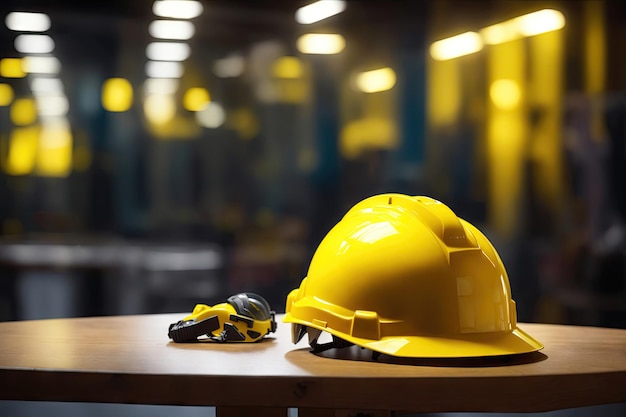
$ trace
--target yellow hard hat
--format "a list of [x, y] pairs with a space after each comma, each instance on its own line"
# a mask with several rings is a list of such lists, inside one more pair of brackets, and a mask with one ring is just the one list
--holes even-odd
[[432, 198], [399, 194], [380, 194], [357, 203], [324, 238], [313, 256], [308, 271], [299, 288], [292, 291], [287, 298], [284, 322], [292, 323], [293, 342], [297, 343], [307, 332], [312, 348], [321, 348], [317, 341], [321, 331], [330, 333], [334, 338], [328, 348], [355, 344], [379, 353], [402, 357], [438, 358], [495, 356], [532, 352], [543, 348], [542, 344], [517, 327], [516, 311], [506, 270], [493, 245], [476, 227], [457, 217], [449, 207]]

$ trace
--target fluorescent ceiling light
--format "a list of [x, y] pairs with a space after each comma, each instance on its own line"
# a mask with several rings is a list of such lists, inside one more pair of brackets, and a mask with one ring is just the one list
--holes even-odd
[[69, 109], [69, 102], [66, 96], [62, 95], [46, 95], [42, 96], [38, 96], [36, 100], [36, 104], [39, 116], [62, 116], [66, 115]]
[[466, 55], [480, 51], [484, 45], [481, 36], [475, 32], [467, 32], [462, 34], [434, 42], [430, 48], [430, 52], [433, 59], [438, 60], [446, 60]]
[[15, 42], [15, 47], [18, 52], [25, 53], [49, 53], [53, 51], [55, 46], [53, 39], [50, 36], [44, 35], [24, 34], [16, 37]]
[[311, 33], [302, 35], [297, 41], [297, 47], [300, 52], [307, 54], [336, 54], [342, 51], [345, 47], [345, 40], [343, 36], [338, 34], [317, 34]]
[[301, 24], [311, 24], [335, 15], [344, 11], [346, 7], [345, 1], [339, 0], [321, 0], [302, 7], [297, 10], [295, 16], [296, 21]]
[[175, 42], [154, 42], [147, 45], [146, 54], [149, 59], [157, 61], [184, 61], [190, 56], [191, 50], [188, 44]]
[[181, 19], [192, 19], [203, 13], [203, 6], [199, 1], [191, 0], [158, 0], [153, 3], [153, 12], [156, 16], [168, 18]]
[[494, 45], [525, 37], [532, 36], [560, 29], [565, 26], [565, 18], [561, 12], [553, 9], [546, 9], [524, 15], [499, 23], [483, 28], [480, 32], [486, 44]]
[[147, 120], [154, 124], [159, 125], [165, 124], [173, 119], [176, 113], [176, 104], [173, 95], [164, 95], [156, 94], [147, 96], [144, 100], [144, 113]]
[[387, 67], [369, 71], [363, 72], [357, 75], [356, 80], [356, 85], [362, 92], [371, 93], [385, 91], [390, 89], [396, 84], [396, 75], [392, 68]]
[[484, 28], [479, 31], [485, 43], [489, 45], [493, 45], [514, 40], [521, 37], [517, 30], [516, 25], [512, 24], [508, 22], [504, 22], [496, 24]]
[[153, 61], [148, 61], [146, 65], [146, 75], [151, 78], [180, 78], [183, 73], [183, 65], [179, 62]]
[[215, 61], [213, 68], [215, 75], [221, 78], [232, 78], [240, 76], [243, 72], [245, 68], [245, 59], [240, 55], [232, 55]]
[[46, 74], [58, 74], [61, 68], [61, 64], [59, 60], [55, 57], [51, 56], [28, 56], [23, 58], [22, 65], [23, 70], [27, 73]]
[[179, 80], [172, 78], [148, 78], [144, 83], [144, 92], [146, 95], [153, 94], [173, 94], [178, 90]]
[[42, 121], [42, 127], [45, 129], [54, 129], [59, 131], [63, 130], [66, 131], [70, 131], [71, 127], [69, 122], [67, 118], [61, 116], [59, 117], [49, 117]]
[[532, 36], [560, 29], [565, 26], [565, 19], [562, 13], [559, 11], [551, 9], [546, 9], [521, 16], [515, 20], [519, 20], [520, 32], [525, 36]]
[[221, 126], [224, 122], [226, 118], [225, 112], [223, 108], [219, 103], [213, 102], [209, 102], [204, 108], [199, 111], [195, 113], [196, 120], [201, 126], [209, 128], [217, 128]]
[[60, 79], [56, 78], [45, 78], [35, 77], [30, 80], [30, 88], [34, 95], [59, 95], [63, 94], [64, 89], [63, 84]]
[[149, 24], [149, 34], [153, 37], [158, 39], [187, 40], [193, 37], [195, 33], [195, 27], [192, 23], [187, 21], [165, 20], [155, 20]]
[[68, 123], [56, 122], [57, 121], [50, 123], [45, 123], [40, 135], [39, 145], [43, 148], [47, 149], [54, 148], [63, 147], [71, 145], [72, 139], [71, 131]]
[[20, 12], [10, 12], [5, 19], [5, 24], [10, 30], [24, 32], [44, 32], [51, 28], [51, 21], [48, 15], [42, 13]]

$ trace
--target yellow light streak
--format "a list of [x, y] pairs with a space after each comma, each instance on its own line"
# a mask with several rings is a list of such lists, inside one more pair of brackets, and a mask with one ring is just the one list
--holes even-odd
[[295, 16], [296, 21], [301, 24], [311, 24], [325, 19], [340, 13], [344, 11], [346, 7], [345, 1], [339, 0], [320, 0], [302, 7], [297, 10]]
[[540, 34], [560, 29], [565, 26], [565, 17], [560, 11], [552, 9], [544, 9], [539, 11], [520, 16], [515, 18], [486, 27], [479, 31], [485, 43], [490, 45], [494, 45], [526, 37], [534, 36]]
[[370, 71], [363, 72], [357, 75], [356, 80], [356, 85], [360, 91], [367, 93], [374, 93], [388, 90], [394, 87], [396, 80], [396, 75], [392, 68], [386, 67]]
[[430, 53], [433, 59], [438, 60], [447, 60], [478, 52], [483, 48], [483, 42], [481, 37], [478, 33], [470, 31], [451, 37], [434, 42], [430, 48]]

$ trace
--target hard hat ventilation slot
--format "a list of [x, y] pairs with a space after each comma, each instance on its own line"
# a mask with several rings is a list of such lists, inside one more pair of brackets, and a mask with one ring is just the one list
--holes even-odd
[[315, 344], [322, 333], [322, 331], [314, 328], [308, 327], [307, 330], [307, 334], [309, 342], [310, 345]]
[[[330, 333], [298, 324], [292, 324], [292, 330], [299, 334], [304, 334], [305, 331], [308, 334], [309, 344], [312, 349], [311, 353], [321, 353], [333, 349], [340, 349], [353, 347], [355, 344]], [[372, 360], [376, 362], [381, 355], [381, 352], [370, 350], [372, 354]], [[361, 346], [360, 349], [366, 349], [365, 347]]]
[[353, 346], [353, 343], [347, 341], [336, 336], [332, 335], [332, 341], [324, 343], [318, 343], [317, 337], [314, 341], [309, 340], [310, 345], [313, 350], [313, 353], [318, 353], [337, 348], [337, 349], [349, 347]]

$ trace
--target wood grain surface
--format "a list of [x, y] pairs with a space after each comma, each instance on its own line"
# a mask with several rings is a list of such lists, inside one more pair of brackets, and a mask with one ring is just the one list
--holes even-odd
[[196, 405], [212, 405], [220, 407], [286, 407], [379, 410], [425, 412], [466, 411], [533, 412], [626, 401], [626, 330], [539, 324], [519, 324], [522, 328], [546, 345], [542, 352], [498, 358], [442, 360], [403, 359], [383, 356], [374, 362], [370, 352], [358, 347], [312, 354], [305, 341], [295, 345], [291, 344], [289, 326], [279, 322], [278, 332], [256, 344], [219, 344], [208, 340], [189, 344], [175, 344], [167, 338], [168, 324], [183, 318], [184, 314], [169, 314], [43, 320], [0, 323], [0, 399]]

